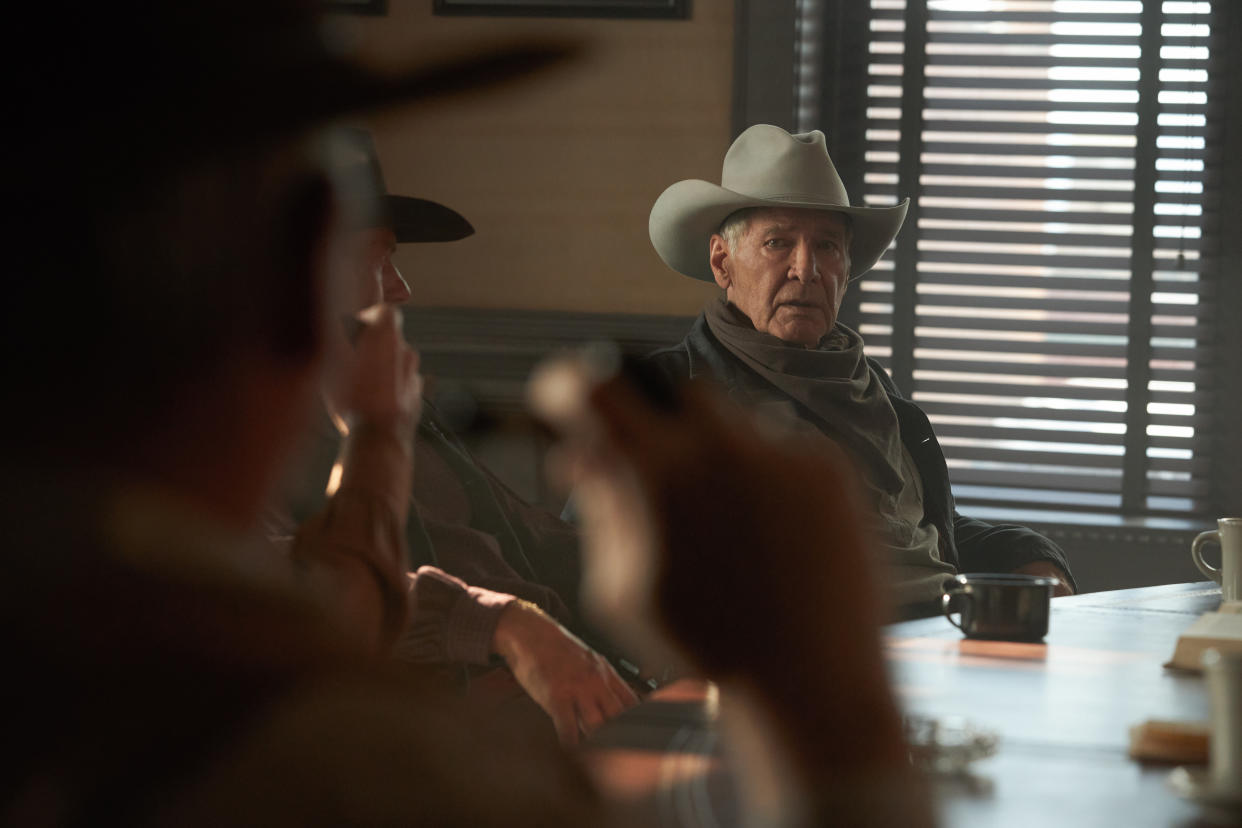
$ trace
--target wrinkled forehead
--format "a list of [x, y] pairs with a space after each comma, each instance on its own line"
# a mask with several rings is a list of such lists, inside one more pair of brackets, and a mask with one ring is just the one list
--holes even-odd
[[765, 232], [778, 229], [799, 231], [820, 236], [845, 236], [849, 234], [851, 225], [850, 216], [841, 212], [803, 208], [765, 208], [757, 208], [751, 215], [749, 223], [752, 232]]

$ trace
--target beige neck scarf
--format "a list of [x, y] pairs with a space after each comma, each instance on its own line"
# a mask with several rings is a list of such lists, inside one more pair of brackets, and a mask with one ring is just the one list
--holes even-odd
[[814, 350], [790, 344], [755, 329], [747, 316], [723, 299], [709, 304], [704, 313], [710, 330], [727, 349], [779, 390], [808, 408], [820, 421], [820, 428], [850, 451], [871, 483], [879, 492], [895, 497], [905, 484], [901, 473], [903, 453], [898, 420], [880, 380], [863, 357], [863, 341], [858, 333], [837, 322]]

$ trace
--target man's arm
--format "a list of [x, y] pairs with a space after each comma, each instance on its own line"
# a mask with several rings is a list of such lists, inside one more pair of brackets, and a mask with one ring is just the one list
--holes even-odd
[[301, 567], [308, 582], [337, 613], [350, 634], [370, 653], [385, 654], [405, 628], [408, 612], [407, 557], [404, 534], [411, 488], [414, 432], [421, 408], [421, 379], [418, 373], [418, 357], [401, 336], [401, 316], [390, 307], [376, 306], [359, 315], [364, 323], [354, 343], [337, 343], [341, 366], [338, 380], [328, 394], [347, 431], [334, 475], [340, 474], [326, 508], [299, 527], [292, 549], [293, 560]]
[[[1010, 572], [1055, 577], [1062, 582], [1056, 591], [1057, 595], [1074, 594], [1076, 587], [1067, 560], [1062, 550], [1052, 541], [1028, 528], [1012, 524], [995, 525], [963, 516], [951, 509], [954, 537], [958, 554], [957, 567], [960, 572]], [[902, 405], [916, 430], [913, 440], [906, 438], [907, 448], [930, 437], [935, 448], [933, 479], [942, 480], [944, 488], [950, 486], [943, 456], [926, 415], [916, 404], [904, 398], [883, 366], [869, 357], [867, 362], [895, 405]], [[951, 498], [946, 502], [951, 507]]]
[[959, 556], [958, 567], [960, 572], [1009, 572], [1056, 577], [1063, 584], [1056, 589], [1055, 595], [1073, 595], [1077, 588], [1064, 552], [1051, 540], [1029, 528], [1011, 524], [993, 524], [960, 515], [954, 512], [954, 535]]
[[370, 464], [359, 459], [362, 455], [401, 453], [387, 447], [389, 440], [360, 432], [349, 436], [344, 448], [342, 467], [346, 471], [341, 485], [323, 509], [299, 528], [290, 553], [308, 586], [331, 608], [349, 633], [366, 650], [379, 656], [388, 650], [405, 627], [408, 614], [405, 544], [401, 516], [386, 497], [356, 479], [367, 478]]
[[423, 663], [463, 663], [486, 667], [498, 656], [512, 672], [518, 683], [551, 718], [561, 742], [575, 745], [581, 734], [592, 732], [599, 724], [638, 702], [634, 693], [603, 658], [536, 605], [513, 596], [472, 586], [434, 567], [421, 567], [412, 580], [412, 621], [394, 653], [399, 659]]

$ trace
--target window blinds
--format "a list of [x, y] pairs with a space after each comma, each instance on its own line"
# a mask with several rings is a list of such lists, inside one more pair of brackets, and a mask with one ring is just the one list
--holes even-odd
[[887, 206], [908, 195], [916, 201], [896, 247], [855, 289], [862, 290], [860, 328], [868, 347], [929, 415], [944, 447], [958, 501], [966, 509], [1014, 513], [1029, 509], [1105, 511], [1139, 517], [1187, 517], [1204, 512], [1208, 470], [1205, 396], [1210, 390], [1210, 352], [1201, 312], [1212, 300], [1198, 273], [1211, 2], [980, 0], [871, 0], [864, 203]]

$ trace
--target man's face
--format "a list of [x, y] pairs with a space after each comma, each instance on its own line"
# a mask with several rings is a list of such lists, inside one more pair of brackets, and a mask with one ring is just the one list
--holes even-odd
[[396, 247], [396, 236], [390, 228], [372, 228], [359, 231], [355, 240], [358, 257], [353, 312], [378, 304], [403, 304], [411, 297], [410, 289], [391, 259]]
[[840, 213], [798, 208], [764, 208], [755, 212], [731, 251], [722, 235], [713, 234], [708, 252], [717, 284], [724, 288], [729, 301], [749, 317], [755, 329], [800, 346], [815, 347], [835, 322], [847, 286], [849, 271], [849, 229]]

